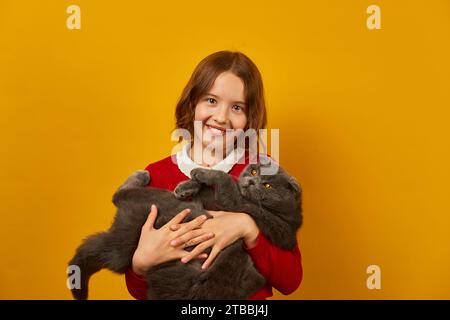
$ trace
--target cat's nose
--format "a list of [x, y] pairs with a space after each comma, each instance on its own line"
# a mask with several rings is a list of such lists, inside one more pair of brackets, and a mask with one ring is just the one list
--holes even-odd
[[247, 179], [242, 182], [244, 182], [243, 185], [245, 187], [249, 187], [247, 186], [253, 185], [255, 184], [253, 180], [251, 179]]

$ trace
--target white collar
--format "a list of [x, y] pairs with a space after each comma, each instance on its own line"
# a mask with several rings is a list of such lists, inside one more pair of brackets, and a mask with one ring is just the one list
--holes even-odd
[[228, 173], [231, 169], [242, 157], [245, 153], [245, 149], [239, 148], [235, 149], [227, 155], [224, 159], [213, 166], [209, 167], [202, 166], [194, 162], [189, 155], [190, 148], [190, 144], [188, 142], [181, 150], [177, 152], [176, 157], [178, 167], [181, 172], [189, 178], [191, 178], [190, 174], [193, 169], [199, 168], [219, 170]]

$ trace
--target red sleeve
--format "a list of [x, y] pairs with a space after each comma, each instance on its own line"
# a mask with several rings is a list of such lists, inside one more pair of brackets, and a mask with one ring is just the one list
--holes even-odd
[[260, 232], [256, 240], [255, 246], [251, 248], [246, 248], [254, 263], [259, 272], [263, 275], [268, 283], [273, 287], [285, 295], [291, 294], [299, 287], [303, 277], [303, 273], [300, 250], [299, 251], [298, 244], [292, 251], [288, 250], [284, 250], [274, 245]]
[[126, 282], [127, 288], [129, 292], [135, 299], [140, 300], [146, 300], [147, 298], [147, 283], [145, 278], [135, 273], [130, 267], [126, 272], [125, 275]]

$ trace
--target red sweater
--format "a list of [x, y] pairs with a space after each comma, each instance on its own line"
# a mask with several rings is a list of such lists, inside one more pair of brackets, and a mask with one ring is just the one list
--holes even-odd
[[[260, 232], [257, 238], [255, 246], [250, 249], [244, 247], [252, 259], [256, 268], [266, 279], [266, 286], [258, 291], [248, 299], [253, 300], [262, 300], [272, 296], [272, 286], [285, 295], [291, 294], [298, 288], [302, 280], [303, 273], [301, 261], [301, 254], [297, 245], [292, 251], [284, 250], [274, 245]], [[172, 192], [180, 182], [189, 179], [179, 169], [176, 163], [176, 157], [173, 155], [151, 164], [145, 168], [150, 174], [151, 178], [149, 186], [166, 189]], [[129, 293], [135, 298], [141, 300], [146, 299], [147, 283], [145, 278], [134, 273], [130, 267], [125, 275], [126, 283]], [[229, 173], [236, 181], [247, 163], [246, 163], [242, 164], [238, 163], [233, 166]]]

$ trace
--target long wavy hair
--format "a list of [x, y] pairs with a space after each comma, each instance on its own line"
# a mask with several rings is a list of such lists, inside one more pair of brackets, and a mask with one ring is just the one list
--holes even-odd
[[192, 138], [194, 134], [194, 124], [195, 108], [198, 102], [212, 87], [216, 79], [221, 73], [229, 71], [239, 77], [244, 82], [244, 93], [245, 97], [247, 122], [246, 126], [243, 130], [254, 129], [258, 134], [258, 130], [266, 127], [267, 119], [263, 84], [261, 75], [256, 65], [244, 54], [240, 52], [224, 51], [219, 51], [210, 55], [205, 58], [198, 64], [185, 87], [177, 104], [175, 113], [176, 121], [176, 128], [185, 129], [189, 131]]

